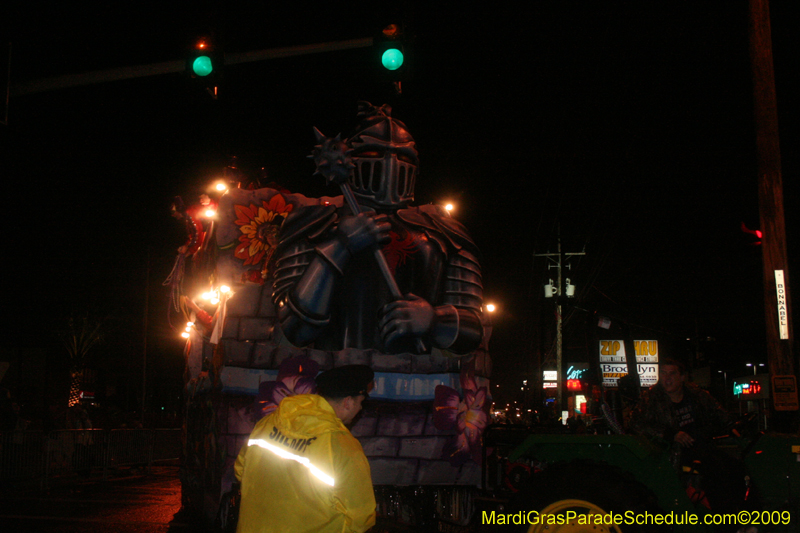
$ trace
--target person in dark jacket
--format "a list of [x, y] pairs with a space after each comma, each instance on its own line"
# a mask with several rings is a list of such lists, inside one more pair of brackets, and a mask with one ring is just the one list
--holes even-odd
[[717, 512], [732, 512], [742, 507], [746, 491], [744, 465], [727, 457], [714, 447], [713, 438], [721, 434], [729, 420], [728, 414], [710, 394], [696, 385], [688, 382], [688, 374], [682, 362], [672, 359], [661, 361], [659, 382], [644, 393], [631, 415], [628, 430], [632, 433], [643, 435], [655, 441], [664, 441], [671, 446], [674, 466], [687, 477], [687, 495]]
[[660, 378], [658, 383], [643, 393], [642, 397], [634, 409], [629, 424], [630, 432], [653, 438], [659, 438], [669, 443], [675, 443], [686, 450], [696, 446], [703, 447], [710, 444], [712, 437], [720, 433], [728, 421], [728, 415], [718, 402], [706, 391], [688, 381], [688, 374], [682, 362], [672, 359], [665, 359], [660, 366]]

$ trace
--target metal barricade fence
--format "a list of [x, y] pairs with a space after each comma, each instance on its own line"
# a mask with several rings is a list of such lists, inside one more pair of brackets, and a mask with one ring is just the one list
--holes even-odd
[[10, 483], [40, 481], [43, 488], [50, 478], [69, 474], [88, 475], [101, 473], [105, 478], [111, 469], [123, 466], [135, 466], [148, 467], [155, 461], [176, 460], [180, 457], [181, 429], [130, 429], [108, 430], [93, 429], [89, 430], [62, 430], [46, 432], [37, 431], [11, 432], [0, 434], [0, 483]]
[[43, 478], [45, 466], [45, 435], [40, 432], [12, 432], [0, 434], [0, 481], [20, 481]]
[[97, 429], [90, 430], [61, 430], [48, 432], [45, 441], [45, 478], [74, 472], [84, 475], [88, 475], [95, 468], [102, 466], [103, 462], [103, 453], [105, 446], [105, 431]]

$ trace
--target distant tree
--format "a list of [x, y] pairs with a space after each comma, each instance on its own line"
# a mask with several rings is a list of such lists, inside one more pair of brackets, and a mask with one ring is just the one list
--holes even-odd
[[75, 405], [80, 400], [80, 391], [82, 379], [90, 359], [90, 351], [104, 340], [104, 326], [107, 320], [103, 318], [92, 317], [86, 314], [72, 314], [67, 319], [65, 328], [59, 335], [70, 357], [70, 387], [68, 401], [68, 407]]

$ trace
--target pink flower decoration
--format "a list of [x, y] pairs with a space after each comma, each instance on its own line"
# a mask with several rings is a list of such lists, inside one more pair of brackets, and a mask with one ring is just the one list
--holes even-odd
[[319, 371], [319, 364], [305, 355], [288, 358], [282, 363], [276, 381], [262, 382], [259, 386], [258, 400], [262, 405], [262, 415], [265, 416], [272, 413], [278, 406], [284, 397], [303, 394], [312, 394], [316, 392], [315, 378]]
[[461, 382], [463, 397], [453, 388], [443, 385], [438, 385], [435, 390], [433, 423], [438, 430], [453, 430], [457, 432], [454, 444], [447, 453], [452, 464], [462, 464], [470, 457], [477, 463], [481, 463], [481, 438], [489, 420], [489, 413], [488, 391], [486, 387], [478, 388], [471, 371], [461, 374]]

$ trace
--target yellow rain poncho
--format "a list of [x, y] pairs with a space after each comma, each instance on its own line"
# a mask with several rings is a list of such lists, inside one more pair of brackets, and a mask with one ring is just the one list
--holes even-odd
[[239, 454], [235, 466], [235, 473], [241, 484], [242, 495], [237, 533], [285, 532], [290, 533], [324, 533], [364, 532], [374, 525], [376, 505], [368, 463], [360, 444], [336, 416], [333, 409], [325, 399], [315, 394], [285, 397], [277, 410], [257, 423], [248, 441]]

